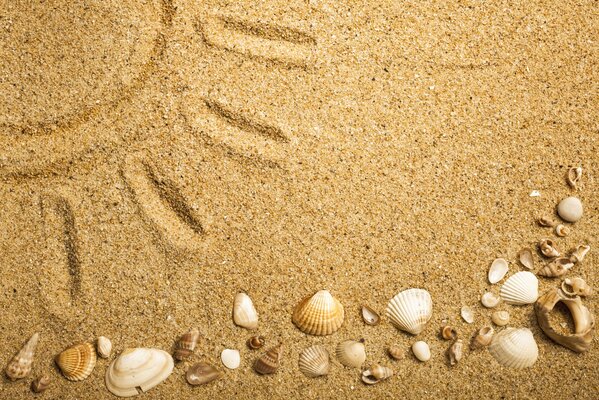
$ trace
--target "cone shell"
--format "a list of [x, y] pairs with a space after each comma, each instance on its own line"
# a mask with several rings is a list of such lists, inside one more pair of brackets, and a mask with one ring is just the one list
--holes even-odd
[[188, 369], [186, 373], [186, 378], [187, 382], [191, 385], [199, 385], [208, 383], [213, 381], [221, 377], [222, 373], [212, 365], [205, 362], [200, 362], [195, 364]]
[[172, 373], [174, 365], [174, 361], [170, 354], [162, 350], [149, 348], [131, 348], [123, 351], [116, 359], [112, 361], [106, 371], [105, 380], [106, 386], [109, 391], [114, 394], [121, 397], [129, 397], [139, 395], [137, 388], [139, 387], [144, 393], [163, 381]]
[[282, 344], [280, 344], [270, 349], [262, 356], [255, 361], [254, 365], [254, 369], [257, 373], [262, 375], [271, 374], [275, 373], [279, 366], [282, 355]]
[[538, 297], [538, 279], [533, 273], [526, 271], [521, 271], [511, 276], [503, 285], [500, 291], [500, 295], [503, 300], [510, 304], [521, 305], [534, 303]]
[[538, 271], [538, 276], [551, 277], [558, 277], [566, 274], [568, 270], [572, 268], [575, 264], [569, 258], [561, 257], [554, 260]]
[[363, 338], [362, 340], [358, 341], [351, 340], [345, 341], [339, 344], [336, 349], [336, 355], [339, 361], [345, 366], [355, 368], [360, 368], [365, 361], [366, 357], [364, 342]]
[[39, 334], [35, 333], [11, 360], [7, 365], [5, 372], [7, 376], [11, 380], [22, 379], [31, 373], [35, 350], [39, 339]]
[[328, 335], [337, 331], [343, 323], [344, 319], [344, 309], [341, 303], [336, 299], [326, 290], [322, 290], [311, 296], [307, 297], [299, 303], [294, 312], [292, 320], [297, 327], [302, 331], [308, 334], [317, 335]]
[[392, 376], [393, 376], [393, 370], [390, 368], [376, 364], [369, 369], [362, 372], [362, 381], [367, 384], [375, 384]]
[[95, 349], [93, 343], [81, 343], [68, 348], [58, 355], [56, 356], [55, 361], [58, 366], [65, 377], [66, 378], [71, 381], [80, 381], [86, 379], [92, 372], [95, 366], [97, 358]]
[[233, 311], [233, 315], [234, 323], [239, 326], [251, 330], [258, 328], [258, 315], [256, 310], [250, 297], [245, 293], [241, 292], [236, 295], [234, 301]]
[[321, 345], [315, 345], [303, 350], [299, 357], [299, 370], [305, 375], [312, 378], [329, 374], [330, 368], [330, 359], [329, 354], [325, 347]]
[[410, 288], [399, 293], [388, 303], [386, 312], [393, 325], [400, 329], [415, 335], [423, 331], [426, 324], [430, 319], [432, 315], [432, 301], [429, 292], [423, 289]]
[[489, 351], [499, 364], [512, 368], [524, 368], [532, 366], [536, 362], [538, 355], [538, 348], [532, 333], [528, 328], [507, 328], [495, 335], [489, 347]]
[[188, 332], [181, 336], [176, 345], [176, 349], [174, 353], [174, 358], [179, 361], [181, 361], [185, 359], [192, 354], [194, 350], [199, 339], [199, 331], [196, 327]]

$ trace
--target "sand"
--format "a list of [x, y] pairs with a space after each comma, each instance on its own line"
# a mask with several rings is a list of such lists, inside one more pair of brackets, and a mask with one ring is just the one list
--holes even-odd
[[[532, 368], [519, 371], [500, 367], [487, 351], [467, 352], [458, 366], [450, 367], [444, 355], [449, 345], [437, 336], [445, 321], [455, 326], [466, 341], [492, 314], [477, 302], [484, 291], [500, 289], [485, 280], [492, 259], [505, 256], [513, 273], [522, 269], [515, 262], [518, 251], [553, 233], [535, 224], [535, 217], [554, 214], [558, 200], [573, 193], [564, 180], [569, 166], [585, 168], [579, 195], [586, 212], [568, 237], [556, 240], [561, 251], [589, 242], [592, 252], [571, 273], [598, 288], [599, 185], [598, 19], [596, 2], [440, 2], [354, 1], [349, 6], [335, 1], [59, 1], [33, 2], [3, 0], [0, 8], [0, 268], [0, 363], [2, 367], [34, 331], [42, 335], [31, 377], [13, 383], [2, 377], [1, 399], [31, 399], [31, 379], [46, 372], [53, 380], [43, 399], [112, 399], [102, 380], [109, 361], [100, 359], [89, 379], [74, 384], [61, 377], [52, 358], [68, 345], [104, 335], [112, 339], [116, 354], [127, 347], [142, 346], [171, 350], [175, 339], [194, 325], [202, 332], [197, 352], [190, 361], [177, 364], [168, 380], [139, 398], [155, 399], [394, 398], [521, 398], [587, 399], [599, 397], [599, 351], [595, 342], [587, 353], [578, 355], [550, 341], [538, 327], [532, 306], [498, 306], [510, 312], [513, 327], [530, 327], [539, 346], [539, 360]], [[375, 386], [363, 385], [357, 370], [344, 369], [336, 360], [328, 377], [308, 380], [296, 368], [299, 351], [319, 342], [332, 351], [339, 340], [366, 338], [368, 362], [392, 366], [397, 376]], [[358, 309], [365, 303], [382, 313], [390, 297], [409, 286], [428, 289], [434, 301], [433, 318], [417, 338], [396, 330], [386, 319], [376, 328], [363, 324]], [[240, 290], [249, 292], [261, 317], [258, 331], [271, 346], [282, 340], [285, 350], [280, 372], [268, 377], [257, 376], [250, 367], [259, 353], [244, 346], [251, 333], [232, 324], [232, 298]], [[292, 308], [301, 298], [326, 287], [346, 306], [346, 322], [332, 337], [308, 337], [291, 323]], [[224, 347], [241, 349], [242, 366], [207, 386], [190, 387], [183, 374], [191, 363], [204, 359], [220, 367], [219, 354]], [[420, 364], [408, 351], [415, 340], [427, 340], [434, 354], [430, 362]], [[384, 352], [391, 343], [406, 348], [406, 359], [394, 362]], [[475, 323], [469, 326], [458, 317], [462, 305], [474, 307]], [[559, 285], [559, 280], [540, 279], [541, 293]], [[596, 314], [599, 304], [595, 296], [584, 303]]]

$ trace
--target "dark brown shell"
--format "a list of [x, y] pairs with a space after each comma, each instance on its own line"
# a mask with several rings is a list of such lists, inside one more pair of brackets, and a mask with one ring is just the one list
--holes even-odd
[[279, 366], [282, 355], [282, 344], [280, 344], [270, 349], [262, 356], [255, 361], [254, 366], [254, 370], [258, 373], [262, 375], [275, 373]]
[[181, 361], [185, 359], [190, 356], [193, 352], [199, 339], [199, 331], [196, 327], [188, 332], [181, 336], [176, 345], [176, 349], [173, 356], [176, 360]]

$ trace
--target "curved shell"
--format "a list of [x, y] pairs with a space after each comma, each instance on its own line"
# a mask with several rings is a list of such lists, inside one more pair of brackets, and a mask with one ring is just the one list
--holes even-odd
[[190, 356], [193, 352], [199, 339], [200, 334], [198, 328], [194, 328], [189, 331], [180, 337], [176, 344], [176, 348], [174, 352], [174, 358], [179, 361], [183, 360]]
[[501, 365], [512, 368], [524, 368], [532, 366], [536, 361], [538, 357], [538, 347], [531, 331], [526, 328], [506, 328], [494, 336], [488, 349], [491, 354], [496, 360]]
[[500, 302], [501, 298], [494, 293], [492, 292], [485, 292], [481, 297], [481, 303], [484, 307], [489, 308], [493, 308], [497, 306]]
[[162, 350], [149, 348], [131, 348], [123, 351], [116, 359], [112, 361], [106, 371], [105, 380], [106, 386], [109, 391], [114, 394], [121, 397], [131, 397], [139, 394], [137, 388], [140, 388], [144, 393], [165, 380], [172, 373], [174, 365], [174, 361], [170, 354]]
[[534, 259], [532, 250], [529, 248], [523, 248], [518, 254], [518, 259], [521, 265], [530, 270], [534, 269]]
[[431, 357], [431, 353], [429, 345], [426, 342], [422, 341], [418, 341], [413, 344], [411, 348], [414, 355], [418, 360], [424, 362], [429, 361]]
[[462, 359], [463, 355], [463, 342], [461, 339], [457, 339], [453, 344], [448, 350], [448, 356], [450, 365], [453, 366], [455, 365]]
[[365, 351], [364, 338], [359, 341], [349, 340], [339, 343], [336, 349], [336, 355], [341, 364], [348, 367], [355, 368], [360, 368], [366, 359], [366, 353]]
[[330, 367], [330, 360], [329, 353], [323, 345], [315, 345], [303, 350], [299, 357], [299, 370], [305, 375], [312, 378], [329, 374]]
[[505, 282], [501, 288], [500, 293], [501, 298], [509, 304], [521, 305], [534, 303], [538, 297], [538, 279], [533, 273], [526, 271], [520, 271], [513, 275]]
[[376, 311], [370, 307], [366, 305], [362, 306], [361, 314], [362, 312], [362, 317], [365, 323], [372, 326], [377, 325], [380, 321], [380, 317]]
[[56, 357], [55, 361], [63, 374], [69, 381], [80, 381], [86, 379], [92, 372], [95, 366], [97, 358], [96, 352], [93, 344], [89, 343], [81, 343], [68, 348], [58, 355]]
[[574, 266], [574, 262], [570, 259], [565, 257], [561, 257], [554, 260], [538, 271], [538, 276], [551, 277], [558, 277], [564, 275], [570, 269]]
[[488, 273], [488, 279], [491, 284], [494, 284], [502, 280], [507, 273], [509, 269], [508, 263], [505, 259], [501, 258], [496, 258], [493, 262], [490, 267]]
[[8, 378], [12, 381], [26, 377], [31, 372], [35, 351], [39, 338], [39, 333], [34, 333], [28, 341], [11, 360], [7, 365], [5, 372]]
[[322, 290], [314, 294], [303, 299], [295, 308], [292, 319], [294, 324], [305, 333], [315, 335], [328, 335], [337, 331], [343, 323], [344, 319], [344, 309], [341, 303], [336, 299], [326, 290]]
[[430, 319], [432, 315], [432, 301], [429, 292], [423, 289], [411, 288], [401, 292], [391, 299], [387, 307], [386, 313], [393, 325], [400, 329], [415, 335], [423, 331], [426, 324]]
[[226, 368], [231, 369], [237, 369], [240, 365], [241, 361], [240, 352], [235, 349], [224, 349], [221, 353], [221, 361]]
[[200, 362], [195, 364], [188, 369], [186, 373], [186, 379], [189, 384], [194, 386], [208, 383], [213, 381], [221, 377], [222, 373], [212, 365], [205, 362]]
[[234, 323], [239, 326], [251, 330], [258, 328], [258, 315], [256, 310], [250, 297], [245, 293], [241, 292], [236, 295], [234, 301], [233, 311], [233, 315]]
[[473, 339], [471, 345], [471, 349], [477, 349], [482, 348], [487, 346], [491, 343], [494, 333], [494, 329], [489, 326], [485, 326], [479, 330]]
[[509, 313], [506, 311], [496, 311], [491, 315], [491, 319], [494, 324], [498, 326], [504, 326], [508, 324], [510, 319]]
[[282, 343], [270, 349], [254, 362], [254, 369], [257, 373], [262, 375], [275, 373], [279, 366], [282, 355]]
[[566, 278], [562, 283], [561, 288], [564, 293], [570, 296], [577, 296], [588, 297], [593, 294], [593, 290], [583, 279], [579, 277], [573, 278]]
[[578, 263], [583, 261], [586, 255], [590, 250], [590, 246], [588, 245], [578, 245], [576, 249], [571, 255], [570, 257], [570, 261], [574, 263]]
[[376, 364], [370, 368], [362, 372], [362, 381], [367, 384], [375, 384], [392, 376], [393, 376], [393, 370], [390, 368]]

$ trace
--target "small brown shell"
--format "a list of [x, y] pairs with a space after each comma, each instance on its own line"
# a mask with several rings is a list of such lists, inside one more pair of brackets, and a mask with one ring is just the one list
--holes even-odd
[[531, 249], [529, 248], [525, 248], [521, 250], [520, 250], [518, 254], [518, 259], [521, 265], [530, 270], [534, 268], [534, 262], [533, 253]]
[[540, 226], [547, 227], [552, 227], [556, 225], [556, 222], [552, 219], [550, 217], [544, 216], [538, 219], [538, 223]]
[[570, 296], [578, 296], [587, 297], [591, 296], [593, 291], [589, 285], [581, 278], [577, 277], [573, 278], [566, 278], [562, 283], [561, 288], [564, 293]]
[[441, 328], [441, 335], [443, 339], [448, 340], [453, 340], [457, 338], [458, 334], [455, 328], [454, 328], [450, 326], [445, 326]]
[[247, 344], [249, 348], [253, 350], [260, 349], [265, 343], [265, 338], [262, 336], [252, 336], [252, 337], [248, 339]]
[[39, 339], [39, 334], [35, 333], [11, 360], [8, 364], [5, 370], [7, 377], [12, 380], [22, 379], [31, 373], [35, 350]]
[[538, 246], [540, 251], [545, 257], [552, 258], [560, 257], [560, 253], [557, 249], [553, 240], [545, 238], [540, 241]]
[[395, 360], [400, 360], [404, 358], [405, 356], [405, 351], [403, 351], [400, 347], [396, 346], [391, 346], [388, 348], [388, 352], [389, 356]]
[[44, 375], [40, 377], [31, 382], [31, 390], [35, 393], [40, 393], [44, 391], [48, 388], [51, 381], [50, 382], [50, 378], [48, 375]]
[[256, 372], [261, 375], [272, 374], [276, 372], [279, 366], [282, 355], [282, 344], [280, 344], [270, 349], [259, 358], [255, 362], [253, 367]]
[[453, 366], [457, 364], [462, 358], [463, 354], [463, 343], [461, 339], [457, 339], [452, 345], [449, 349], [448, 352], [449, 361], [451, 366]]
[[213, 381], [221, 377], [224, 374], [216, 368], [210, 364], [205, 362], [200, 362], [195, 364], [188, 369], [186, 373], [186, 378], [187, 382], [191, 385], [200, 385], [208, 383]]
[[537, 272], [537, 275], [547, 277], [558, 277], [566, 274], [568, 270], [572, 268], [574, 264], [573, 264], [569, 258], [561, 257], [554, 260], [550, 263]]
[[491, 342], [493, 338], [494, 333], [494, 329], [489, 326], [485, 326], [479, 330], [473, 339], [471, 345], [471, 349], [479, 349], [488, 346]]
[[393, 376], [393, 370], [390, 368], [376, 364], [369, 369], [362, 372], [362, 381], [367, 384], [375, 384], [392, 376]]
[[192, 354], [195, 348], [200, 336], [198, 328], [194, 328], [180, 337], [176, 344], [176, 349], [173, 355], [176, 360], [180, 361], [184, 360]]
[[92, 372], [96, 363], [97, 358], [95, 349], [93, 344], [89, 343], [81, 343], [68, 348], [55, 357], [55, 361], [63, 374], [69, 381], [80, 381], [86, 379]]
[[368, 306], [363, 304], [362, 309], [362, 317], [365, 323], [372, 326], [377, 325], [380, 321], [380, 317], [378, 313]]

